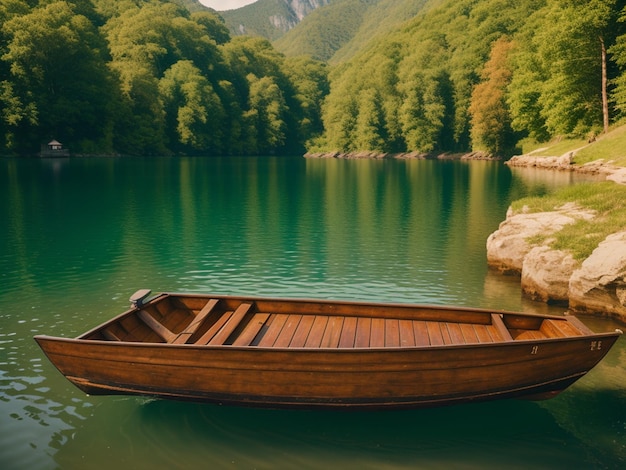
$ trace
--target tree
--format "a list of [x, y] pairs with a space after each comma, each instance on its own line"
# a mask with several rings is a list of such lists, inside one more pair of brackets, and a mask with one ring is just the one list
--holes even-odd
[[[518, 40], [520, 47], [516, 55], [514, 73], [510, 88], [510, 104], [513, 117], [513, 127], [517, 130], [528, 130], [531, 135], [544, 138], [557, 135], [570, 135], [583, 136], [597, 129], [607, 129], [609, 121], [609, 110], [606, 69], [607, 65], [603, 45], [613, 43], [615, 34], [616, 0], [561, 0], [549, 4], [532, 17], [527, 23], [526, 41]], [[544, 135], [539, 131], [545, 129]]]
[[508, 63], [508, 56], [513, 44], [508, 38], [503, 37], [494, 42], [489, 60], [485, 65], [481, 75], [482, 81], [473, 89], [472, 100], [469, 110], [471, 117], [471, 137], [474, 150], [483, 150], [498, 155], [502, 155], [510, 145], [511, 136], [510, 117], [506, 99], [506, 90], [511, 80], [512, 72]]
[[259, 153], [273, 153], [285, 145], [287, 128], [286, 121], [287, 108], [284, 97], [281, 90], [272, 77], [268, 77], [258, 78], [252, 74], [249, 74], [248, 79], [250, 83], [250, 118], [254, 120], [254, 128], [256, 132]]
[[208, 35], [216, 44], [220, 45], [228, 43], [231, 39], [229, 30], [226, 26], [223, 18], [217, 14], [207, 11], [193, 12], [190, 19], [204, 28]]
[[378, 91], [372, 88], [359, 91], [357, 103], [358, 107], [358, 112], [352, 146], [354, 150], [361, 151], [375, 151], [384, 152], [386, 147], [385, 140], [385, 120], [382, 105], [382, 100]]
[[[202, 88], [209, 85], [198, 81], [200, 75], [206, 77], [214, 89], [225, 74], [223, 59], [216, 43], [210, 36], [211, 19], [200, 14], [194, 16], [199, 22], [191, 20], [187, 11], [181, 7], [172, 3], [153, 2], [129, 7], [110, 19], [103, 28], [107, 38], [112, 59], [110, 66], [118, 75], [123, 98], [121, 123], [125, 124], [115, 134], [122, 151], [135, 154], [159, 154], [168, 153], [167, 140], [176, 145], [181, 144], [188, 149], [200, 150], [203, 144], [219, 149], [216, 140], [208, 137], [209, 130], [200, 129], [198, 125], [204, 118], [193, 116], [192, 109], [196, 110], [216, 100], [215, 94], [209, 94], [202, 105], [191, 97], [194, 85]], [[184, 102], [173, 103], [172, 98], [159, 92], [160, 79], [180, 61], [191, 61], [187, 66], [176, 68], [166, 80], [166, 84], [177, 81], [173, 77], [194, 66], [198, 71], [189, 87], [187, 96], [178, 95]], [[189, 134], [191, 128], [202, 135], [194, 138]], [[169, 114], [164, 109], [163, 98], [168, 100]], [[219, 106], [214, 102], [209, 107], [216, 110]], [[166, 121], [168, 115], [170, 127]], [[167, 91], [169, 86], [163, 85]]]
[[221, 125], [225, 114], [220, 100], [209, 81], [191, 61], [185, 60], [176, 63], [165, 73], [159, 84], [159, 89], [167, 115], [166, 120], [171, 137], [170, 145], [185, 151], [199, 151], [219, 154], [222, 150], [222, 132]]
[[10, 65], [10, 80], [4, 81], [1, 90], [5, 107], [5, 123], [9, 125], [14, 138], [12, 145], [24, 151], [29, 148], [31, 152], [37, 150], [40, 141], [54, 136], [70, 144], [78, 151], [95, 145], [107, 151], [112, 145], [112, 128], [110, 98], [115, 93], [112, 78], [106, 66], [105, 45], [93, 24], [85, 16], [75, 13], [70, 3], [59, 1], [29, 10], [27, 14], [15, 15], [2, 25], [2, 34], [7, 40], [2, 60]]
[[608, 48], [608, 53], [612, 56], [614, 61], [618, 67], [620, 72], [613, 80], [614, 89], [612, 94], [615, 110], [623, 116], [626, 115], [626, 35], [623, 30], [626, 23], [626, 7], [624, 7], [619, 14], [616, 25], [620, 26], [621, 31], [617, 33], [615, 43]]
[[324, 134], [318, 141], [319, 148], [314, 149], [319, 151], [329, 150], [344, 151], [352, 149], [352, 136], [355, 131], [356, 123], [358, 112], [358, 106], [356, 100], [357, 94], [355, 82], [349, 74], [344, 74], [331, 82], [330, 93], [327, 97], [322, 107], [323, 112]]
[[299, 142], [318, 136], [323, 132], [322, 113], [322, 105], [325, 97], [329, 91], [328, 71], [324, 63], [311, 59], [305, 56], [293, 58], [287, 58], [284, 65], [285, 75], [296, 90], [294, 98], [298, 105], [296, 125], [299, 137]]
[[429, 152], [449, 148], [445, 144], [452, 145], [451, 139], [444, 143], [443, 135], [446, 131], [446, 124], [448, 124], [447, 132], [452, 134], [451, 116], [453, 111], [448, 103], [450, 92], [446, 90], [449, 80], [445, 65], [448, 56], [447, 52], [441, 43], [441, 38], [434, 38], [424, 41], [423, 46], [413, 51], [411, 55], [403, 60], [400, 67], [398, 88], [400, 95], [399, 120], [401, 124], [402, 134], [407, 151]]

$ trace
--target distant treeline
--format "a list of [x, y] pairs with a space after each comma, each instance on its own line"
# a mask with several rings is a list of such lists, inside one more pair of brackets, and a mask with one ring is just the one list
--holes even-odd
[[[516, 152], [521, 139], [548, 140], [557, 136], [593, 137], [626, 116], [626, 0], [335, 0], [317, 11], [280, 40], [298, 42], [298, 34], [306, 36], [308, 47], [328, 48], [328, 40], [340, 41], [329, 52], [344, 44], [354, 51], [342, 62], [334, 58], [331, 66], [303, 57], [284, 57], [265, 39], [231, 35], [216, 13], [189, 7], [191, 0], [2, 0], [0, 7], [0, 154], [36, 153], [41, 143], [54, 137], [78, 153], [239, 155], [300, 153], [304, 151], [449, 152], [480, 150], [503, 156]], [[349, 12], [355, 26], [339, 32], [336, 19], [323, 12]], [[385, 26], [366, 43], [362, 42], [376, 15]], [[391, 12], [399, 25], [391, 26], [383, 11]], [[359, 38], [357, 50], [345, 34]], [[326, 48], [314, 57], [329, 56]]]
[[27, 155], [37, 153], [41, 145], [54, 137], [70, 148], [73, 153], [151, 155], [175, 154], [228, 155], [282, 154], [303, 152], [307, 140], [321, 132], [321, 103], [328, 90], [326, 65], [306, 58], [285, 59], [265, 39], [248, 37], [231, 38], [221, 18], [208, 10], [191, 12], [179, 2], [155, 0], [3, 0], [0, 4], [0, 154]]

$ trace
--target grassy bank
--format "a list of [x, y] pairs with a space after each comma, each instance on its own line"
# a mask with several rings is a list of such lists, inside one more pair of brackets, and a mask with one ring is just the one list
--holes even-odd
[[613, 128], [608, 134], [599, 137], [593, 142], [589, 143], [586, 139], [559, 138], [547, 143], [540, 143], [532, 141], [523, 141], [521, 146], [523, 154], [531, 154], [534, 156], [560, 156], [573, 151], [575, 152], [573, 163], [581, 165], [594, 161], [601, 160], [612, 165], [626, 167], [626, 125]]
[[[521, 199], [512, 204], [513, 211], [520, 212], [525, 205], [532, 212], [552, 211], [568, 203], [575, 203], [582, 208], [592, 210], [596, 213], [596, 217], [589, 221], [581, 220], [566, 227], [558, 233], [550, 237], [556, 239], [549, 245], [553, 248], [570, 252], [577, 260], [582, 261], [588, 257], [597, 246], [602, 241], [610, 234], [626, 230], [626, 186], [610, 182], [578, 184], [545, 196]], [[626, 167], [626, 126], [620, 126], [590, 144], [583, 140], [565, 139], [545, 144], [529, 143], [524, 146], [524, 153], [531, 153], [535, 156], [559, 156], [575, 150], [573, 164], [582, 165], [599, 160], [614, 166]], [[534, 244], [543, 244], [547, 236], [538, 236], [529, 241]]]
[[[591, 221], [581, 220], [565, 227], [558, 233], [549, 237], [556, 239], [549, 245], [555, 249], [568, 251], [579, 261], [586, 259], [598, 245], [602, 241], [610, 234], [626, 230], [626, 186], [608, 182], [600, 183], [585, 183], [567, 187], [546, 196], [526, 198], [515, 201], [512, 205], [514, 212], [520, 212], [525, 205], [532, 212], [552, 211], [568, 203], [574, 202], [581, 208], [592, 210], [597, 214]], [[534, 244], [543, 244], [548, 236], [538, 236], [528, 241]]]

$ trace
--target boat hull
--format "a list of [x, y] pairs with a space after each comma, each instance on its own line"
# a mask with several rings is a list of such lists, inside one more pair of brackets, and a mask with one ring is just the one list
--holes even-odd
[[327, 349], [181, 345], [100, 341], [39, 336], [35, 338], [52, 363], [73, 383], [88, 394], [133, 394], [172, 399], [277, 408], [385, 409], [427, 407], [504, 398], [546, 398], [557, 394], [583, 376], [601, 360], [618, 338], [619, 333], [603, 333], [579, 337], [497, 343], [420, 347]]

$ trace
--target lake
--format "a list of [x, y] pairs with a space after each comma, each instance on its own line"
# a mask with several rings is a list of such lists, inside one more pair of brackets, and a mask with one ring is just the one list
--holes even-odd
[[[127, 309], [129, 296], [138, 288], [166, 291], [448, 304], [558, 314], [564, 309], [522, 299], [517, 278], [498, 275], [487, 268], [485, 241], [498, 228], [511, 201], [530, 194], [543, 194], [578, 180], [574, 174], [511, 169], [495, 161], [350, 160], [289, 158], [161, 158], [0, 159], [0, 281], [0, 461], [3, 469], [108, 469], [113, 468], [156, 469], [191, 468], [279, 469], [352, 468], [356, 469], [623, 468], [626, 463], [626, 340], [623, 336], [601, 364], [560, 396], [546, 402], [506, 401], [422, 410], [383, 412], [339, 412], [263, 410], [126, 397], [88, 397], [74, 387], [48, 362], [31, 337], [37, 334], [75, 336]], [[592, 329], [611, 330], [621, 325], [607, 319], [581, 317]]]

